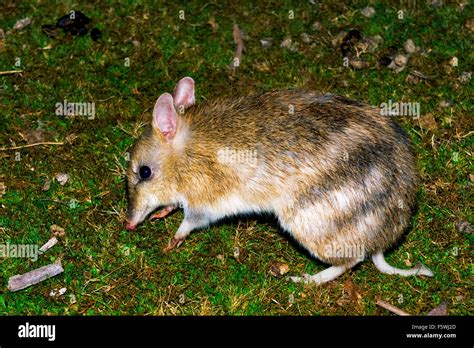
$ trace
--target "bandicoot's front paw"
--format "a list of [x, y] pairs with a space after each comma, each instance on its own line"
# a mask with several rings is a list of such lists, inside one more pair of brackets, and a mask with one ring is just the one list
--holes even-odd
[[162, 218], [166, 216], [178, 207], [175, 205], [169, 205], [160, 210], [154, 214], [150, 216], [150, 219], [158, 219]]
[[181, 239], [174, 237], [173, 238], [169, 243], [168, 246], [163, 249], [163, 252], [167, 253], [168, 252], [173, 249], [178, 247], [183, 243], [184, 239]]

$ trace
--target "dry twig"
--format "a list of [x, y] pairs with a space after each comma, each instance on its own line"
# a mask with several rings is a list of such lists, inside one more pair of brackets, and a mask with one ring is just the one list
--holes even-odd
[[411, 316], [411, 314], [404, 311], [382, 300], [377, 300], [376, 304], [390, 311], [391, 312], [401, 316]]
[[21, 290], [55, 276], [65, 271], [60, 264], [49, 264], [51, 265], [44, 266], [24, 274], [20, 275], [15, 275], [9, 279], [7, 288], [13, 292]]
[[65, 143], [61, 142], [38, 142], [40, 143], [29, 144], [20, 146], [8, 147], [4, 147], [0, 148], [0, 151], [12, 150], [31, 147], [42, 145], [62, 145]]

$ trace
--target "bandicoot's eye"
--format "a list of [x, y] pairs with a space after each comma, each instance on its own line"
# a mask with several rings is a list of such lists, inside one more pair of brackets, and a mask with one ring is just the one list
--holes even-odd
[[151, 175], [151, 169], [147, 166], [141, 166], [139, 170], [140, 177], [143, 179], [146, 179], [150, 177]]

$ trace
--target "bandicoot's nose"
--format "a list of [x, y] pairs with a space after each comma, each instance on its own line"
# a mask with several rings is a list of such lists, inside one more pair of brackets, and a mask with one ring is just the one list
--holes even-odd
[[134, 230], [136, 227], [136, 225], [132, 223], [127, 221], [125, 224], [125, 229], [129, 231]]

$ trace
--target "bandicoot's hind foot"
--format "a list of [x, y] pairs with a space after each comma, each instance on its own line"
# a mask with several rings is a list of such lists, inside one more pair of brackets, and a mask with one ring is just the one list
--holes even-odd
[[162, 251], [166, 253], [173, 249], [178, 247], [183, 243], [184, 239], [180, 239], [173, 237], [173, 238], [169, 243]]
[[402, 276], [406, 276], [421, 275], [429, 277], [433, 277], [434, 273], [428, 268], [424, 265], [420, 264], [413, 268], [409, 269], [400, 269], [392, 266], [387, 263], [384, 258], [383, 252], [379, 252], [372, 255], [372, 260], [377, 269], [383, 273], [388, 274], [397, 274]]
[[319, 285], [330, 281], [336, 278], [341, 275], [361, 261], [360, 259], [344, 265], [334, 266], [328, 268], [318, 273], [313, 275], [305, 274], [301, 277], [293, 276], [288, 279], [296, 283], [301, 282], [307, 284], [311, 283]]

